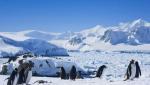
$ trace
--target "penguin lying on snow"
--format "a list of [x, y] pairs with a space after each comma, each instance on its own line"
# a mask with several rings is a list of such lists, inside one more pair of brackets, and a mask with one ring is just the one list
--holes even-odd
[[105, 68], [108, 68], [104, 65], [100, 66], [96, 74], [97, 75], [95, 76], [100, 78], [102, 75]]
[[8, 61], [2, 64], [4, 64], [9, 63], [9, 65], [11, 61], [16, 61], [18, 57], [9, 57]]
[[15, 68], [8, 79], [7, 85], [17, 85], [18, 80], [19, 76], [18, 72], [17, 74], [18, 69], [16, 68]]
[[33, 83], [33, 84], [37, 83], [40, 84], [49, 83], [53, 83], [51, 82], [50, 82], [42, 80], [38, 80]]
[[75, 78], [80, 79], [84, 79], [82, 75], [82, 72], [80, 71], [77, 72], [77, 77]]

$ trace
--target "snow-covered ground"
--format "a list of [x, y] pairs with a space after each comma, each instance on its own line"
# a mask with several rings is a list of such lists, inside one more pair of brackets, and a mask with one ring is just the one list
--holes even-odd
[[[106, 80], [95, 78], [90, 79], [92, 78], [80, 79], [78, 79], [74, 81], [70, 80], [62, 80], [59, 78], [45, 77], [32, 77], [30, 84], [33, 85], [149, 85], [150, 78], [145, 78], [137, 79], [133, 81], [123, 81], [119, 80], [121, 81], [117, 81], [111, 82]], [[0, 75], [0, 79], [1, 85], [6, 85], [6, 82], [4, 82], [4, 78], [5, 79], [9, 76], [6, 76]], [[34, 84], [35, 80], [36, 81], [38, 80], [44, 80], [50, 82], [52, 83], [39, 84], [37, 83]]]
[[[149, 54], [145, 54], [127, 53], [118, 53], [98, 52], [93, 51], [89, 52], [74, 52], [68, 53], [73, 57], [61, 57], [64, 61], [66, 60], [70, 60], [70, 61], [75, 63], [79, 66], [86, 71], [90, 71], [90, 70], [94, 71], [98, 69], [98, 67], [102, 65], [106, 65], [107, 67], [107, 69], [105, 70], [103, 75], [101, 79], [97, 78], [93, 78], [77, 79], [76, 81], [66, 80], [61, 80], [60, 78], [54, 77], [32, 77], [31, 81], [30, 82], [31, 85], [39, 85], [37, 84], [32, 84], [37, 80], [44, 80], [52, 83], [47, 84], [43, 84], [46, 85], [150, 85], [149, 83], [150, 79], [150, 58]], [[122, 81], [124, 80], [124, 75], [126, 71], [128, 63], [129, 64], [130, 59], [134, 59], [138, 61], [139, 61], [140, 67], [141, 67], [142, 75], [139, 79], [130, 80], [126, 81]], [[6, 82], [8, 82], [3, 80], [9, 76], [0, 75], [0, 81], [2, 85], [6, 85]], [[2, 59], [1, 59], [2, 61], [4, 60]]]

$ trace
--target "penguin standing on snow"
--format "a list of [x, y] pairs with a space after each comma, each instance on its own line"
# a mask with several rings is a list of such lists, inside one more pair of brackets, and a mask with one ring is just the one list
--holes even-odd
[[31, 70], [32, 66], [32, 62], [31, 61], [27, 62], [22, 63], [24, 62], [23, 61], [19, 61], [20, 65], [19, 64], [18, 71], [19, 75], [18, 84], [21, 84], [28, 83], [31, 78], [32, 74]]
[[136, 73], [136, 66], [134, 62], [132, 65], [131, 63], [131, 74], [130, 78], [132, 81], [135, 77]]
[[25, 81], [26, 85], [28, 85], [31, 79], [32, 75], [32, 67], [34, 66], [32, 62], [30, 61], [29, 60], [29, 65], [25, 71], [24, 73], [25, 77]]
[[19, 73], [18, 75], [17, 70], [19, 69], [15, 68], [8, 79], [7, 85], [17, 85], [18, 80], [19, 76]]
[[97, 75], [95, 76], [100, 78], [102, 75], [105, 68], [108, 68], [104, 65], [100, 66], [96, 74]]
[[76, 67], [74, 66], [72, 66], [70, 73], [70, 78], [71, 80], [75, 80], [76, 76], [77, 76]]
[[139, 78], [140, 75], [141, 77], [141, 70], [138, 62], [137, 61], [135, 62], [136, 68], [136, 72], [135, 77], [138, 78]]
[[61, 67], [61, 70], [60, 75], [61, 79], [66, 79], [67, 75], [66, 76], [66, 72], [64, 68], [65, 67]]
[[129, 79], [133, 79], [135, 76], [136, 71], [136, 67], [134, 62], [136, 61], [132, 60], [131, 60], [129, 64], [125, 75], [126, 79], [124, 81], [128, 80]]
[[20, 60], [19, 63], [20, 64], [18, 68], [19, 77], [18, 80], [17, 84], [23, 84], [25, 81], [25, 77], [24, 72], [25, 70], [23, 60]]

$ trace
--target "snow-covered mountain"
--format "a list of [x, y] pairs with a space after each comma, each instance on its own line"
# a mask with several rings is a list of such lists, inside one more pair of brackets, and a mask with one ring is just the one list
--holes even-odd
[[[58, 33], [46, 32], [34, 30], [30, 30], [18, 32], [0, 32], [0, 35], [11, 39], [17, 41], [26, 43], [30, 41], [31, 42], [37, 42], [41, 43], [42, 42], [38, 40], [40, 40], [50, 43], [54, 44], [57, 46], [65, 48], [68, 50], [83, 51], [97, 50], [106, 51], [111, 51], [130, 50], [144, 50], [149, 51], [150, 43], [150, 37], [149, 39], [150, 33], [150, 23], [141, 19], [139, 19], [131, 22], [123, 23], [118, 24], [120, 25], [108, 27], [104, 27], [100, 25], [95, 26], [95, 27], [80, 31], [81, 32], [73, 32], [67, 31], [62, 33]], [[35, 39], [35, 41], [32, 41], [32, 39]], [[15, 47], [17, 46], [12, 45]], [[30, 46], [32, 46], [31, 44]], [[27, 40], [28, 39], [30, 40]]]
[[102, 38], [100, 39], [103, 40], [106, 42], [109, 42], [114, 45], [115, 44], [125, 43], [127, 44], [134, 45], [145, 44], [150, 43], [150, 37], [149, 39], [150, 33], [150, 23], [147, 22], [143, 20], [139, 19], [137, 20], [136, 20], [130, 23], [123, 23], [116, 27], [113, 27], [106, 31]]
[[66, 50], [67, 49], [65, 49], [61, 47], [59, 47], [53, 44], [51, 44], [43, 40], [35, 39], [29, 39], [22, 41], [16, 41], [9, 38], [8, 38], [1, 36], [0, 37], [0, 57], [4, 57], [13, 56], [29, 52], [31, 52], [36, 55], [51, 56], [67, 56], [68, 54]]

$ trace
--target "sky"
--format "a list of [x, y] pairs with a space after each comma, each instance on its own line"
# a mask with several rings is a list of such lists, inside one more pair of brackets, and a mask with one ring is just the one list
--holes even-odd
[[150, 0], [0, 0], [0, 31], [3, 32], [12, 32], [28, 30], [37, 30], [53, 32], [77, 31], [93, 27], [96, 25], [109, 26], [113, 26], [118, 24], [121, 22], [126, 22], [135, 20], [140, 18], [147, 21], [150, 21]]

